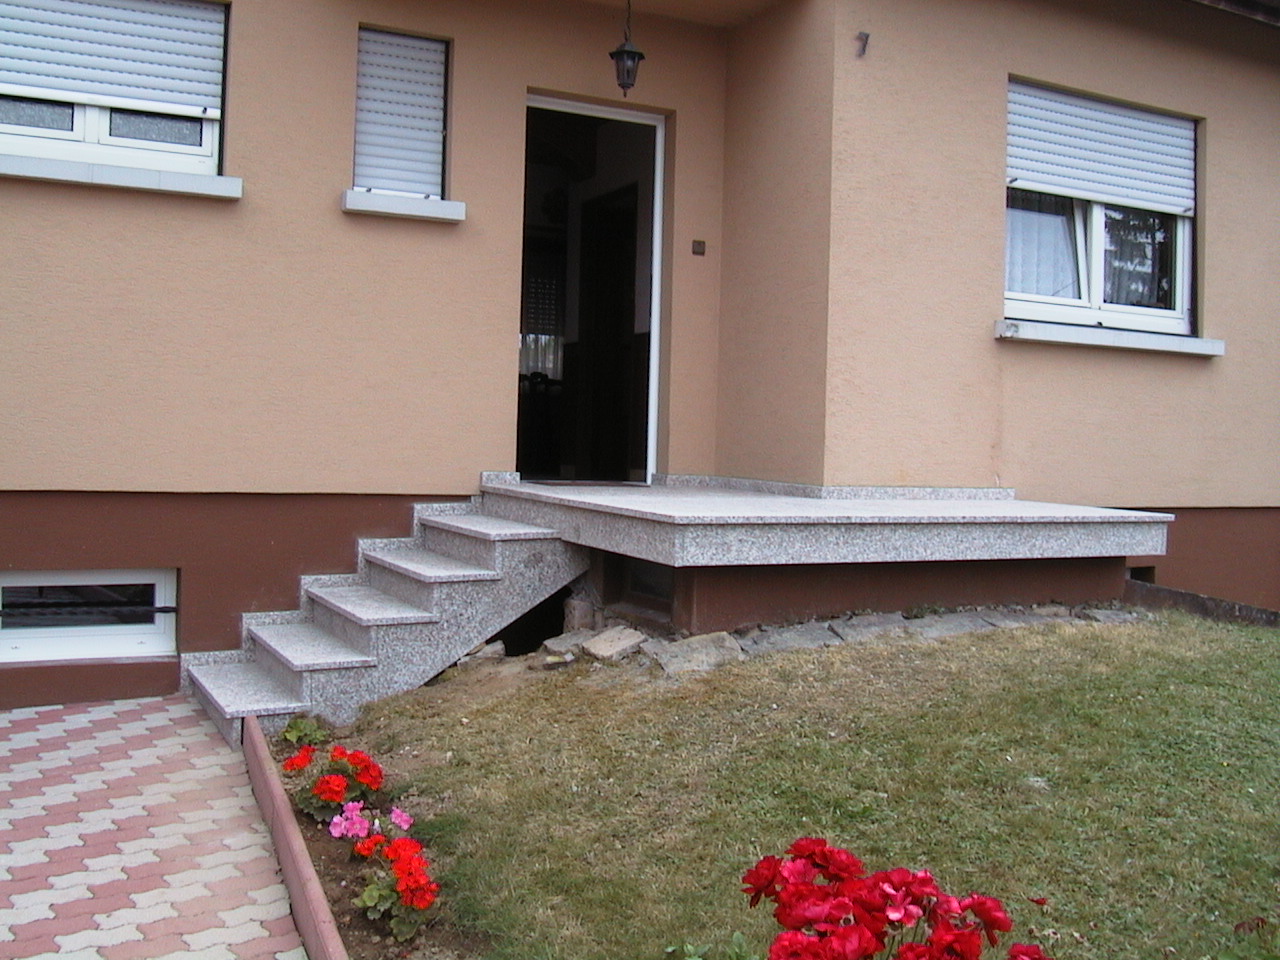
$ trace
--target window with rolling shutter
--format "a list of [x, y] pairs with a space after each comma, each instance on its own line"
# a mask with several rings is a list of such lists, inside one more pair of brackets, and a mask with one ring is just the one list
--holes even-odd
[[1193, 120], [1012, 81], [1008, 97], [1006, 240], [1006, 317], [1177, 334], [1191, 334], [1190, 277], [1192, 230], [1196, 199], [1196, 125]]
[[201, 0], [0, 0], [0, 152], [42, 158], [200, 174], [217, 174], [219, 128], [221, 124], [226, 5]]
[[442, 197], [444, 168], [446, 42], [361, 28], [359, 36], [354, 173], [354, 188], [418, 197]]

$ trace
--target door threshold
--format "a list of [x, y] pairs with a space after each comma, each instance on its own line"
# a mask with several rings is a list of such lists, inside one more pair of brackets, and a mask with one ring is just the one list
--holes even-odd
[[522, 482], [538, 485], [559, 486], [628, 487], [646, 487], [652, 485], [644, 481], [626, 481], [575, 479], [571, 480], [565, 479], [529, 479], [525, 481], [522, 477]]

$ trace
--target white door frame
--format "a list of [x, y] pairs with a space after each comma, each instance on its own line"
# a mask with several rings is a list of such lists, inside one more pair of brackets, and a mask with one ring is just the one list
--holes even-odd
[[655, 128], [652, 246], [651, 254], [650, 331], [648, 366], [647, 429], [645, 483], [651, 483], [657, 469], [661, 320], [665, 138], [665, 115], [532, 94], [527, 98], [527, 107], [577, 114], [651, 126]]

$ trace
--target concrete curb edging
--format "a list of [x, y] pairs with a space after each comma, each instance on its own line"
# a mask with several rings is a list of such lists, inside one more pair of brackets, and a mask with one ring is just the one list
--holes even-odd
[[269, 751], [266, 739], [255, 716], [245, 716], [243, 723], [242, 747], [255, 798], [271, 833], [291, 902], [294, 921], [310, 960], [350, 960], [328, 902], [315, 870], [292, 808]]

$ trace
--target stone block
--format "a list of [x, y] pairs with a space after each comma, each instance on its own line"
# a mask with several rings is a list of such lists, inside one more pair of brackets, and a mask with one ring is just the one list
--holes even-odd
[[826, 621], [813, 621], [792, 626], [764, 630], [739, 642], [742, 650], [747, 656], [758, 656], [763, 654], [800, 649], [817, 649], [838, 644], [842, 639], [830, 629]]
[[1041, 604], [1031, 608], [1031, 612], [1047, 618], [1065, 618], [1073, 616], [1071, 610], [1066, 606], [1059, 604]]
[[617, 661], [635, 653], [648, 638], [638, 631], [626, 626], [615, 626], [595, 635], [582, 644], [583, 652], [599, 660]]
[[597, 606], [590, 600], [570, 597], [564, 601], [564, 630], [568, 633], [580, 630], [590, 630], [595, 629], [598, 616]]
[[555, 656], [575, 656], [580, 653], [585, 642], [595, 635], [594, 631], [589, 629], [575, 629], [544, 641], [543, 648], [546, 653]]
[[900, 612], [851, 616], [845, 619], [832, 621], [828, 625], [830, 630], [843, 642], [863, 642], [877, 637], [894, 636], [904, 633], [907, 628], [907, 622]]
[[1042, 624], [1051, 618], [1030, 612], [997, 610], [982, 610], [980, 616], [994, 627], [1004, 629], [1021, 627]]
[[500, 640], [481, 645], [465, 656], [460, 659], [459, 663], [466, 663], [482, 661], [494, 661], [503, 659], [506, 655], [504, 646]]
[[977, 613], [950, 613], [939, 615], [932, 615], [908, 621], [910, 631], [925, 639], [937, 639], [965, 634], [990, 632], [998, 629]]
[[641, 649], [657, 662], [668, 675], [707, 671], [728, 663], [746, 659], [746, 655], [735, 638], [725, 631], [695, 636], [672, 642], [661, 640], [646, 640]]
[[1119, 624], [1135, 622], [1144, 618], [1141, 613], [1127, 610], [1101, 609], [1083, 609], [1078, 612], [1080, 619], [1106, 624]]

